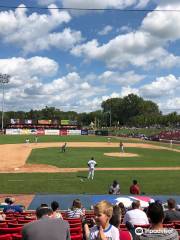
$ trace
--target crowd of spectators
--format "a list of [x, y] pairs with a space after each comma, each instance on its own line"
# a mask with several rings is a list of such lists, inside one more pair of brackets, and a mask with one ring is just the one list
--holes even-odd
[[[57, 201], [53, 201], [50, 206], [45, 203], [43, 203], [37, 208], [34, 216], [30, 222], [25, 224], [22, 226], [21, 239], [26, 240], [44, 240], [48, 239], [55, 240], [83, 240], [94, 240], [98, 239], [103, 240], [131, 240], [129, 239], [138, 240], [144, 240], [149, 239], [156, 240], [179, 240], [178, 232], [180, 229], [176, 230], [173, 224], [177, 224], [179, 220], [179, 227], [180, 225], [180, 211], [176, 209], [176, 203], [174, 199], [167, 199], [167, 209], [164, 209], [160, 201], [151, 202], [146, 209], [142, 209], [139, 201], [134, 201], [129, 209], [125, 208], [124, 204], [121, 202], [114, 206], [106, 200], [101, 201], [94, 205], [92, 210], [88, 214], [88, 210], [84, 209], [80, 200], [81, 199], [75, 199], [72, 204], [71, 208], [65, 211], [61, 211]], [[18, 205], [15, 205], [15, 199], [11, 198], [6, 198], [4, 202], [4, 209], [0, 216], [0, 223], [4, 223], [10, 214], [22, 214], [25, 210]], [[75, 238], [72, 231], [80, 229], [79, 238]], [[140, 227], [143, 230], [140, 233], [136, 230]], [[1, 235], [1, 226], [0, 228], [0, 237]], [[122, 237], [124, 233], [126, 237]]]

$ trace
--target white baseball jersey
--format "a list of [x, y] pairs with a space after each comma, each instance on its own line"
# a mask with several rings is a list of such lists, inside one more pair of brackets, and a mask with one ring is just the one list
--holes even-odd
[[97, 164], [96, 161], [93, 160], [89, 160], [88, 163], [88, 165], [90, 169], [94, 169], [96, 164]]

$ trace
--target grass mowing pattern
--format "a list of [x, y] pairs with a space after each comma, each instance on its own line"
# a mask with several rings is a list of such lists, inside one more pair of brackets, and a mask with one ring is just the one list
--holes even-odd
[[104, 153], [111, 152], [118, 152], [120, 148], [68, 148], [66, 153], [61, 153], [60, 148], [45, 148], [43, 149], [33, 149], [31, 154], [28, 159], [27, 163], [44, 164], [52, 165], [63, 168], [78, 168], [87, 167], [87, 163], [89, 159], [93, 156], [98, 164], [97, 167], [102, 167], [100, 168], [107, 167], [173, 167], [180, 166], [180, 153], [167, 150], [144, 149], [140, 148], [125, 148], [125, 151], [129, 153], [135, 153], [139, 155], [138, 157], [121, 157], [123, 158], [105, 156]]
[[180, 179], [180, 171], [144, 171], [119, 171], [97, 172], [96, 170], [94, 180], [87, 180], [87, 172], [71, 173], [46, 173], [18, 174], [0, 174], [0, 189], [3, 189], [3, 193], [7, 194], [22, 193], [20, 194], [35, 193], [47, 193], [76, 194], [107, 194], [109, 186], [115, 178], [120, 182], [121, 190], [121, 194], [129, 194], [129, 187], [133, 179], [137, 179], [141, 187], [141, 191], [146, 193], [148, 195], [159, 195], [163, 194], [170, 195], [180, 194], [180, 189], [178, 183]]

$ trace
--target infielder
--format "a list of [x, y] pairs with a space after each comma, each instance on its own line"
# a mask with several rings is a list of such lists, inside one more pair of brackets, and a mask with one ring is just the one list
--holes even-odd
[[92, 181], [94, 177], [94, 173], [95, 167], [97, 164], [95, 160], [94, 161], [94, 157], [92, 157], [88, 162], [89, 169], [88, 178], [89, 180], [91, 176]]
[[64, 153], [66, 152], [67, 145], [66, 141], [62, 146], [61, 148], [61, 152]]
[[119, 147], [120, 147], [120, 151], [123, 152], [124, 152], [124, 146], [122, 142], [120, 142]]

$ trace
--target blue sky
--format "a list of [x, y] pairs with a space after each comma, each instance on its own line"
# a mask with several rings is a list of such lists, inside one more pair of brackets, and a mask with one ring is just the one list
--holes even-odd
[[[156, 102], [164, 114], [174, 111], [180, 112], [180, 76], [179, 72], [180, 62], [179, 50], [180, 36], [180, 12], [164, 11], [165, 10], [180, 9], [180, 0], [163, 1], [149, 0], [52, 0], [13, 1], [3, 0], [0, 5], [13, 6], [36, 6], [36, 9], [20, 8], [0, 8], [0, 73], [10, 74], [11, 78], [5, 90], [5, 110], [21, 110], [40, 109], [46, 106], [53, 106], [65, 111], [72, 110], [79, 112], [88, 112], [100, 109], [102, 101], [114, 97], [123, 97], [130, 93], [134, 93], [144, 98]], [[105, 9], [112, 8], [112, 11], [72, 11], [53, 9], [38, 9], [38, 7], [50, 7], [101, 8]], [[116, 9], [126, 10], [131, 9], [153, 9], [161, 11], [148, 12], [144, 11], [125, 12]]]

